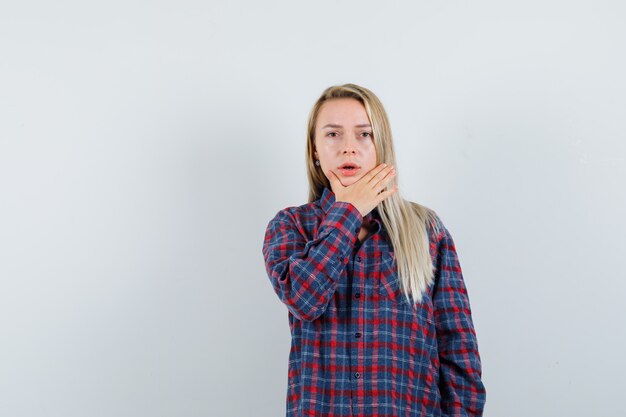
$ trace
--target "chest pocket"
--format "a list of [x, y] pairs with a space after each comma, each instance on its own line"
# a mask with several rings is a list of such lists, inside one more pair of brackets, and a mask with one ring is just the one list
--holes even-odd
[[378, 274], [379, 278], [378, 283], [378, 290], [380, 297], [402, 304], [407, 304], [406, 296], [402, 293], [394, 252], [390, 251], [390, 252], [383, 254], [378, 265]]

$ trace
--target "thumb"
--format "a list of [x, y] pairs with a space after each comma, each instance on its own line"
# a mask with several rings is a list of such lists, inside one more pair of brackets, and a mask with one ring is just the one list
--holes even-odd
[[343, 186], [340, 181], [336, 174], [331, 170], [329, 170], [328, 173], [328, 178], [333, 192], [337, 192], [335, 191], [339, 189], [344, 187]]

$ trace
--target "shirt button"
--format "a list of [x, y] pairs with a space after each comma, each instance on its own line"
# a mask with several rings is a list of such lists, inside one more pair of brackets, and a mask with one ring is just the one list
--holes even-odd
[[360, 293], [355, 293], [355, 298], [358, 298], [356, 299], [360, 298], [361, 293], [360, 295]]
[[361, 336], [361, 333], [357, 332], [356, 334], [355, 332], [355, 337], [358, 338], [362, 337]]
[[360, 378], [361, 374], [358, 372], [356, 372], [354, 376], [356, 377], [354, 378], [358, 378], [356, 379]]
[[357, 262], [361, 262], [362, 260], [363, 259], [359, 256], [356, 258]]

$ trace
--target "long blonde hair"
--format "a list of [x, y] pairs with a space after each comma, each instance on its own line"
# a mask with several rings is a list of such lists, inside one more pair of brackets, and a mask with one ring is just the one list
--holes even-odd
[[[397, 192], [381, 202], [377, 207], [393, 248], [402, 291], [410, 303], [410, 295], [417, 305], [422, 301], [422, 295], [433, 282], [434, 267], [430, 253], [430, 247], [427, 224], [430, 224], [438, 235], [439, 228], [435, 213], [429, 208], [419, 204], [405, 200]], [[363, 105], [370, 120], [378, 164], [383, 163], [396, 166], [391, 129], [386, 112], [377, 96], [366, 88], [353, 84], [345, 84], [327, 88], [315, 103], [309, 115], [306, 156], [309, 185], [309, 203], [320, 198], [325, 187], [331, 189], [330, 183], [319, 166], [315, 166], [315, 128], [320, 108], [325, 101], [340, 98], [352, 98], [357, 100]], [[387, 187], [392, 187], [397, 181], [398, 175]]]

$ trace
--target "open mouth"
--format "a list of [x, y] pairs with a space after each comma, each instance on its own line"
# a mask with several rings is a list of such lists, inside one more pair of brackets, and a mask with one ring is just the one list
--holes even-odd
[[350, 176], [354, 175], [359, 171], [361, 167], [354, 163], [346, 163], [342, 165], [338, 168], [338, 169], [342, 175], [346, 176]]
[[355, 170], [361, 167], [353, 163], [347, 163], [342, 165], [338, 168], [341, 170]]

